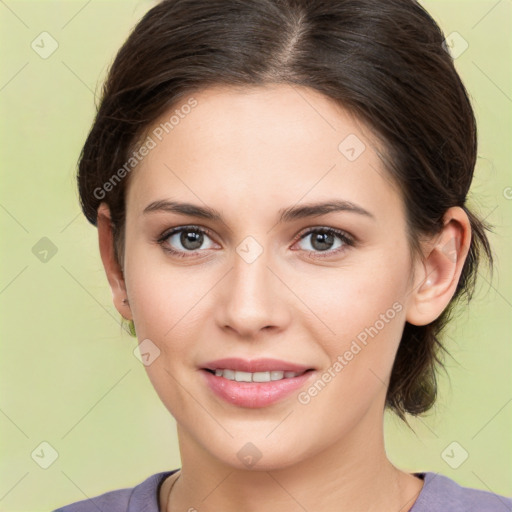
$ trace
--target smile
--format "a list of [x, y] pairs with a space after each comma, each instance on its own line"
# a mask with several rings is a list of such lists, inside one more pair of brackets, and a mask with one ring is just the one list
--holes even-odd
[[[218, 377], [222, 377], [232, 381], [234, 380], [238, 382], [266, 382], [275, 381], [297, 377], [306, 372], [278, 371], [254, 372], [254, 373], [229, 369], [216, 369], [214, 373]], [[213, 373], [213, 369], [208, 371]]]
[[279, 371], [257, 372], [252, 373], [227, 369], [202, 369], [200, 373], [205, 380], [205, 384], [213, 394], [229, 404], [241, 407], [252, 408], [260, 408], [268, 406], [284, 399], [313, 380], [317, 372], [313, 370], [307, 370], [300, 373], [288, 371]]

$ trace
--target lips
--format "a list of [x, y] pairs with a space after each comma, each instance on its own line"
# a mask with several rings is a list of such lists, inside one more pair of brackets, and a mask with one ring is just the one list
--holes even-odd
[[246, 360], [239, 358], [225, 358], [205, 363], [201, 369], [213, 371], [220, 369], [227, 369], [252, 373], [260, 372], [281, 371], [295, 372], [301, 374], [308, 370], [315, 370], [311, 366], [307, 366], [282, 360], [268, 358], [264, 358], [252, 360]]
[[[241, 358], [229, 357], [208, 362], [200, 366], [202, 378], [209, 389], [216, 395], [232, 405], [249, 408], [256, 408], [265, 407], [283, 400], [315, 378], [316, 373], [315, 368], [301, 364], [272, 358], [263, 358], [251, 360], [246, 360]], [[271, 380], [265, 379], [266, 375], [271, 375]], [[234, 374], [235, 380], [230, 379]], [[272, 380], [278, 376], [279, 380]], [[287, 371], [290, 375], [284, 375]], [[291, 372], [298, 374], [293, 376]], [[224, 374], [226, 369], [228, 375]]]
[[217, 376], [209, 370], [202, 369], [200, 372], [201, 377], [209, 390], [224, 401], [231, 405], [246, 408], [261, 408], [266, 407], [281, 401], [298, 391], [312, 381], [316, 376], [316, 371], [307, 371], [295, 377], [266, 382], [239, 382], [235, 380], [229, 380], [221, 376]]

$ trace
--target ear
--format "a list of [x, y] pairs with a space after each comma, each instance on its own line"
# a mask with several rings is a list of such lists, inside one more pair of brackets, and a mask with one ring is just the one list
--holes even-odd
[[129, 320], [133, 319], [130, 307], [128, 303], [128, 297], [122, 268], [116, 259], [114, 251], [114, 245], [111, 216], [109, 208], [106, 203], [101, 203], [98, 209], [97, 220], [97, 224], [99, 240], [99, 247], [102, 261], [112, 293], [113, 302], [117, 310], [125, 319]]
[[420, 326], [429, 324], [439, 317], [447, 306], [455, 293], [464, 264], [469, 251], [471, 239], [471, 226], [467, 215], [461, 207], [453, 207], [448, 209], [443, 219], [443, 230], [424, 243], [424, 259], [415, 263], [415, 282], [407, 308], [406, 319], [409, 323]]

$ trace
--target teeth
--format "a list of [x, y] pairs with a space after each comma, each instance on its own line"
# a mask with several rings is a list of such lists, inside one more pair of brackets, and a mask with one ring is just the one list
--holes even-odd
[[235, 380], [239, 382], [266, 382], [280, 380], [284, 378], [292, 378], [302, 374], [289, 371], [277, 371], [257, 372], [253, 373], [228, 369], [215, 369], [215, 375], [218, 376], [223, 377], [229, 380]]

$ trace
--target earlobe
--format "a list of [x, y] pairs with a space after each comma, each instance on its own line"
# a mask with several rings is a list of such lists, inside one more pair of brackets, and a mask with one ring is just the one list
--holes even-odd
[[132, 316], [128, 300], [126, 286], [123, 271], [115, 256], [112, 224], [109, 207], [106, 203], [101, 203], [98, 209], [97, 219], [97, 223], [99, 242], [99, 248], [101, 257], [108, 281], [112, 292], [113, 302], [118, 312], [126, 319], [131, 320]]
[[425, 244], [424, 259], [418, 262], [416, 268], [416, 282], [413, 286], [406, 316], [406, 320], [413, 325], [427, 325], [439, 317], [450, 302], [456, 290], [465, 261], [469, 251], [471, 236], [471, 227], [468, 216], [461, 207], [452, 207], [446, 213], [443, 220], [444, 224], [443, 230]]

